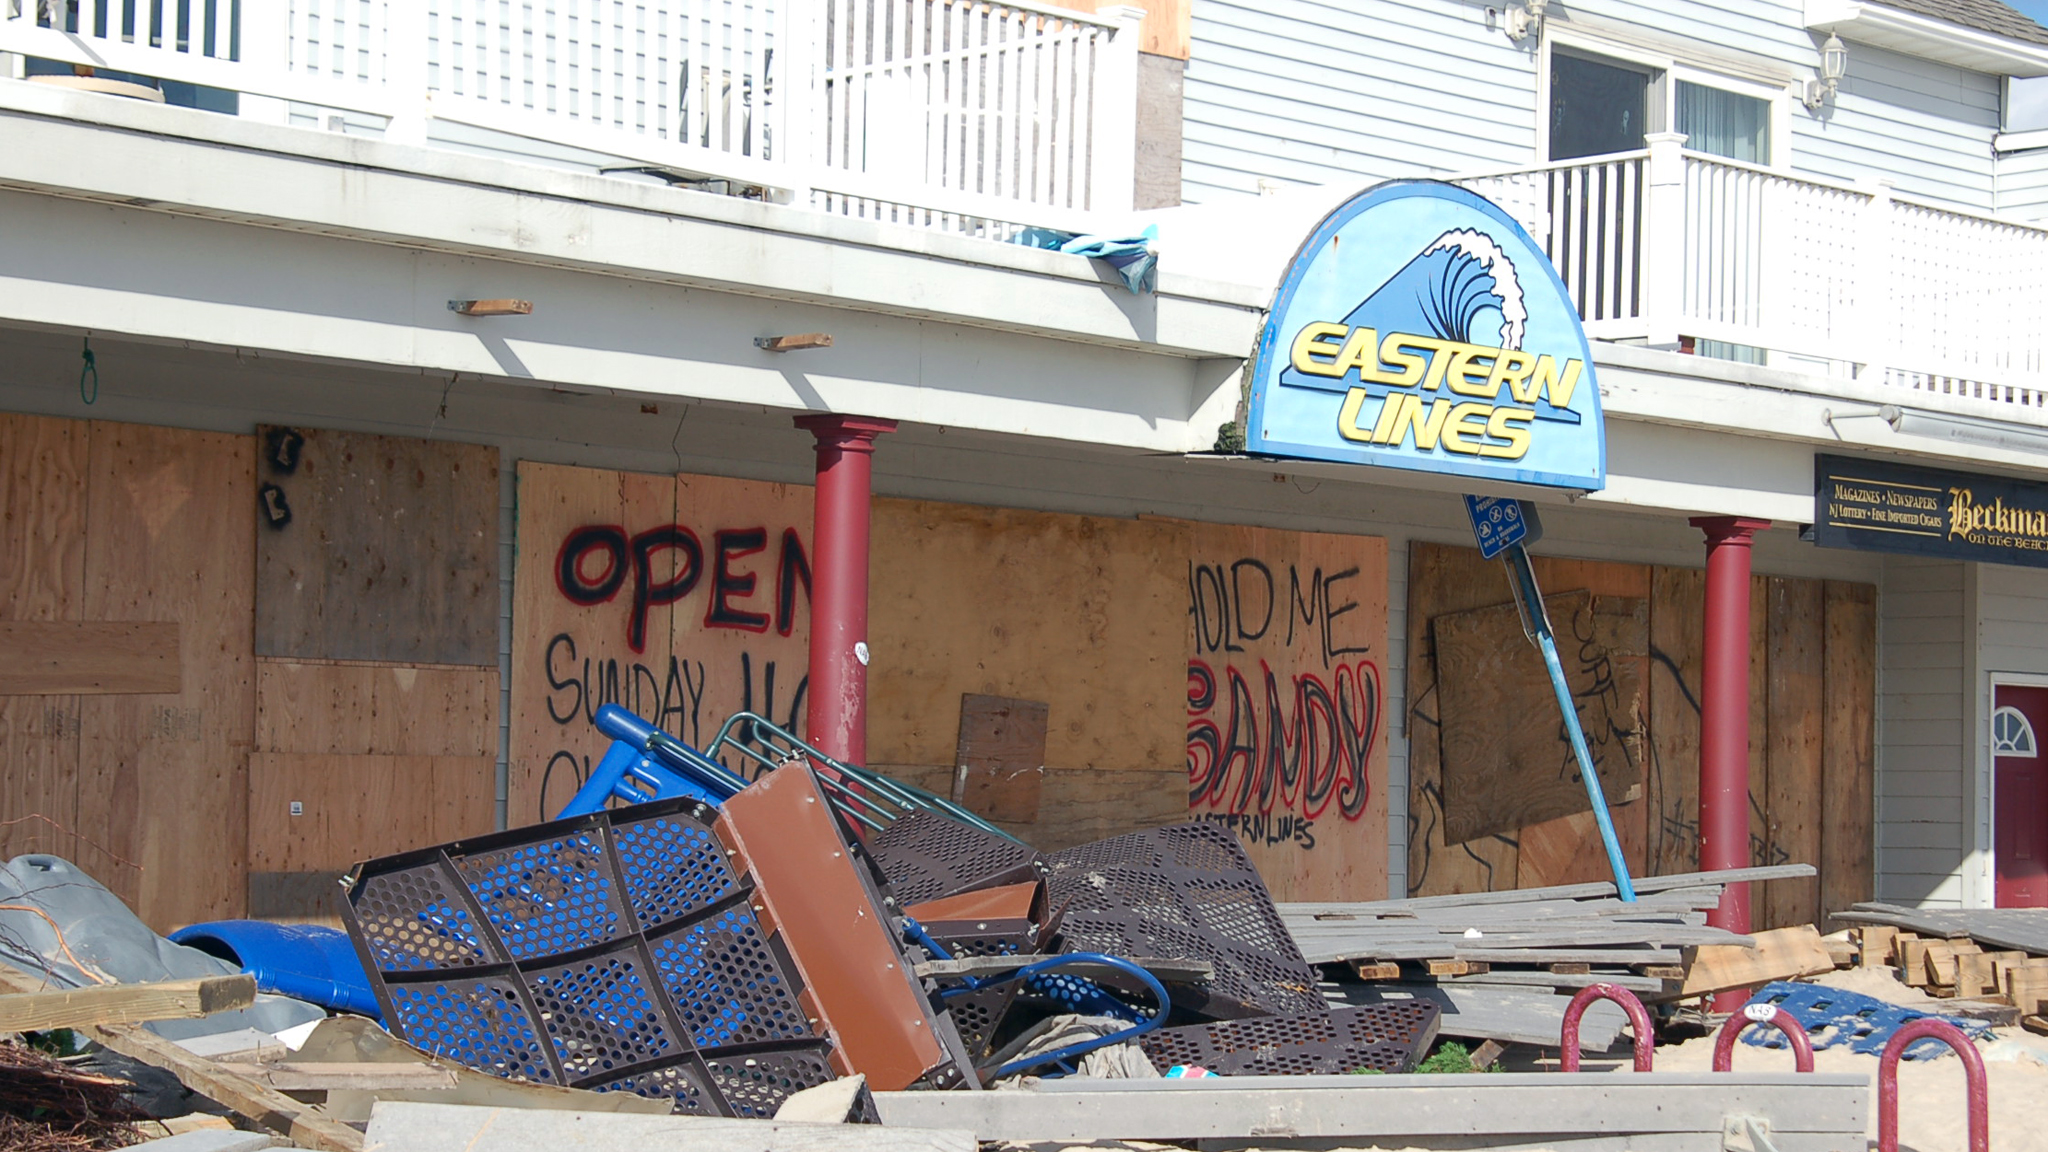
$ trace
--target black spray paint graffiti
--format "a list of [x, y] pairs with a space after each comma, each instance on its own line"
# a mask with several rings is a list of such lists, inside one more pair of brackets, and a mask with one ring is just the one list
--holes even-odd
[[[574, 636], [562, 632], [551, 638], [544, 650], [548, 717], [558, 728], [588, 730], [599, 707], [614, 702], [699, 749], [714, 737], [727, 716], [722, 712], [707, 713], [705, 706], [714, 671], [704, 661], [681, 654], [669, 655], [665, 667], [580, 653]], [[808, 686], [807, 676], [799, 672], [793, 687], [772, 659], [756, 663], [751, 654], [742, 652], [735, 670], [741, 693], [737, 711], [755, 712], [790, 730], [797, 731]], [[539, 820], [551, 819], [561, 804], [588, 779], [594, 759], [563, 748], [551, 754], [541, 774]], [[747, 765], [728, 764], [746, 774]], [[777, 697], [787, 692], [786, 706]]]
[[1285, 597], [1270, 566], [1255, 558], [1242, 558], [1228, 565], [1190, 565], [1189, 595], [1198, 655], [1245, 652], [1244, 644], [1265, 639], [1279, 626], [1274, 616], [1284, 612], [1284, 644], [1293, 647], [1299, 629], [1316, 628], [1322, 664], [1327, 669], [1344, 656], [1367, 654], [1368, 646], [1344, 644], [1339, 638], [1339, 619], [1361, 609], [1345, 587], [1361, 575], [1357, 566], [1326, 575], [1319, 567], [1307, 575], [1289, 564]]
[[[625, 588], [631, 588], [626, 638], [633, 652], [644, 653], [649, 609], [681, 602], [700, 583], [706, 564], [706, 552], [695, 532], [681, 524], [658, 525], [631, 536], [619, 525], [585, 525], [565, 535], [554, 564], [557, 590], [568, 600], [584, 607], [610, 602]], [[765, 633], [771, 622], [770, 614], [737, 604], [755, 596], [762, 573], [742, 570], [743, 561], [768, 549], [768, 529], [761, 527], [715, 530], [710, 562], [711, 572], [704, 626]], [[774, 625], [780, 636], [790, 636], [794, 626], [799, 584], [807, 598], [811, 587], [810, 565], [795, 528], [785, 528], [781, 534], [774, 579]], [[656, 557], [664, 557], [668, 571], [658, 575]]]

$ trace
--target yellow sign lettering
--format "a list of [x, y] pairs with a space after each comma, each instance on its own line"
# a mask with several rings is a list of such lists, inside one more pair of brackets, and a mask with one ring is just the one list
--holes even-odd
[[1467, 401], [1454, 406], [1442, 431], [1442, 441], [1446, 450], [1467, 455], [1481, 455], [1483, 438], [1486, 434], [1488, 418], [1493, 406], [1483, 403]]
[[1291, 360], [1296, 370], [1312, 375], [1338, 377], [1344, 374], [1344, 369], [1314, 358], [1318, 356], [1336, 357], [1340, 352], [1342, 347], [1329, 342], [1332, 338], [1344, 336], [1349, 330], [1346, 325], [1330, 323], [1312, 323], [1303, 327], [1293, 343]]
[[1501, 406], [1493, 409], [1487, 421], [1488, 436], [1505, 443], [1483, 445], [1480, 454], [1486, 457], [1513, 460], [1522, 459], [1530, 447], [1531, 435], [1527, 426], [1534, 416], [1533, 410]]

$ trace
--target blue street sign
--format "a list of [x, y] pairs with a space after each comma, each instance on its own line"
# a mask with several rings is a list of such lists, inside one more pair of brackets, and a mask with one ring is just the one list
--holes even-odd
[[1512, 545], [1523, 542], [1529, 534], [1528, 522], [1522, 511], [1520, 501], [1510, 498], [1466, 496], [1464, 498], [1477, 543], [1485, 559], [1493, 559]]

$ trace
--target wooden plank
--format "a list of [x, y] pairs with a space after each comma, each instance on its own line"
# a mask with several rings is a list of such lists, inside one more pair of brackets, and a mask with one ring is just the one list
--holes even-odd
[[1812, 925], [1803, 925], [1754, 933], [1754, 946], [1705, 945], [1695, 949], [1681, 994], [1691, 996], [1730, 989], [1752, 987], [1773, 981], [1833, 971], [1834, 962]]
[[[727, 716], [744, 708], [801, 731], [808, 659], [811, 488], [715, 477], [631, 473], [522, 462], [519, 466], [511, 682], [509, 822], [515, 826], [553, 817], [610, 744], [590, 723], [599, 705], [617, 702], [696, 747], [710, 742]], [[897, 628], [871, 606], [872, 703], [885, 666], [885, 629]], [[943, 698], [945, 750], [927, 762], [950, 770], [959, 690]], [[887, 740], [877, 740], [871, 712], [870, 761], [890, 764]], [[881, 537], [875, 537], [876, 564], [891, 563]], [[923, 628], [905, 604], [906, 627]], [[576, 550], [564, 571], [564, 551]]]
[[253, 976], [237, 975], [150, 983], [100, 985], [57, 991], [0, 994], [0, 1034], [74, 1027], [89, 1024], [119, 1024], [171, 1019], [197, 1018], [252, 1005], [256, 990]]
[[453, 757], [496, 756], [498, 746], [499, 678], [495, 669], [433, 668], [298, 663], [263, 658], [256, 662], [256, 749], [271, 752], [350, 755], [380, 754]]
[[2044, 1001], [2048, 1001], [2048, 967], [2021, 966], [2008, 968], [2005, 975], [2004, 993], [2024, 1016], [2042, 1013]]
[[[1438, 615], [1434, 622], [1441, 726], [1440, 736], [1447, 840], [1460, 841], [1519, 830], [1589, 809], [1574, 753], [1559, 724], [1532, 721], [1555, 711], [1554, 694], [1540, 656], [1524, 641], [1518, 608], [1506, 605]], [[1549, 594], [1544, 601], [1565, 649], [1567, 679], [1581, 710], [1581, 722], [1606, 794], [1620, 799], [1639, 784], [1641, 717], [1639, 658], [1647, 647], [1647, 600], [1595, 599], [1588, 591]]]
[[1387, 662], [1387, 553], [1384, 539], [1209, 524], [1184, 525], [1186, 568], [1175, 575], [1185, 612], [1184, 751], [1190, 816], [1231, 827], [1277, 899], [1386, 896], [1386, 732], [1383, 675]]
[[[280, 492], [290, 516], [282, 522], [258, 512], [265, 526], [258, 534], [255, 651], [263, 656], [497, 666], [499, 453], [495, 447], [327, 430], [266, 428], [257, 430], [265, 444], [261, 483]], [[284, 466], [292, 436], [304, 438], [293, 467]]]
[[1685, 1147], [1716, 1147], [1729, 1114], [1766, 1119], [1773, 1137], [1815, 1133], [1837, 1138], [1832, 1144], [1801, 1140], [1800, 1147], [1841, 1146], [1863, 1138], [1871, 1098], [1868, 1073], [1576, 1073], [1542, 1072], [1455, 1076], [1315, 1076], [1222, 1078], [1213, 1084], [1173, 1081], [1048, 1081], [1049, 1087], [1013, 1092], [877, 1092], [874, 1098], [884, 1124], [891, 1127], [962, 1126], [987, 1141], [1024, 1141], [1290, 1138], [1367, 1137], [1396, 1148], [1384, 1138], [1495, 1137], [1486, 1146], [1539, 1140], [1545, 1148], [1567, 1137], [1597, 1134], [1623, 1136], [1612, 1147], [1644, 1147], [1628, 1140], [1665, 1132], [1696, 1136]]
[[379, 1101], [373, 1112], [366, 1137], [369, 1147], [387, 1152], [530, 1152], [541, 1147], [576, 1152], [630, 1148], [653, 1152], [976, 1152], [975, 1134], [954, 1125], [884, 1128], [876, 1125], [730, 1119], [682, 1115], [670, 1116], [574, 1111], [517, 1110], [466, 1105]]
[[2023, 909], [2015, 908], [1956, 910], [1921, 909], [1864, 901], [1839, 914], [1838, 918], [1853, 923], [1890, 924], [1922, 934], [1958, 939], [1969, 937], [1992, 947], [2023, 951], [2038, 955], [2048, 955], [2048, 909]]
[[[82, 618], [89, 435], [85, 422], [0, 413], [0, 621], [74, 621]], [[48, 853], [76, 859], [79, 762], [79, 702], [76, 697], [0, 698], [0, 818], [0, 859], [27, 853]]]
[[[363, 1134], [324, 1116], [318, 1108], [297, 1101], [276, 1090], [229, 1071], [137, 1025], [79, 1025], [76, 1030], [113, 1051], [172, 1073], [187, 1087], [303, 1147], [332, 1152], [363, 1152]], [[4, 964], [0, 964], [0, 991], [37, 994], [48, 990], [41, 978]]]
[[1927, 952], [1933, 941], [1912, 937], [1900, 936], [1897, 953], [1901, 980], [1911, 986], [1924, 987], [1928, 981], [1926, 960]]
[[1011, 823], [1035, 823], [1038, 818], [1045, 776], [1048, 706], [1044, 702], [968, 692], [961, 697], [955, 799], [986, 819]]
[[1823, 589], [1824, 604], [1822, 790], [1827, 799], [1822, 808], [1820, 851], [1820, 911], [1824, 916], [1874, 896], [1874, 722], [1876, 683], [1876, 609], [1874, 585], [1827, 581]]
[[426, 1063], [373, 1062], [331, 1062], [305, 1063], [281, 1061], [273, 1063], [222, 1062], [219, 1067], [277, 1089], [289, 1091], [312, 1091], [439, 1090], [457, 1088], [458, 1078], [453, 1067]]
[[1704, 572], [1692, 569], [1657, 567], [1652, 570], [1650, 672], [1648, 680], [1649, 730], [1646, 781], [1650, 812], [1646, 869], [1653, 875], [1690, 872], [1698, 868], [1699, 830], [1698, 822], [1700, 726], [1704, 628]]
[[101, 620], [176, 620], [180, 626], [181, 676], [177, 695], [81, 697], [79, 848], [74, 863], [105, 884], [159, 932], [197, 921], [238, 917], [245, 907], [247, 755], [253, 730], [254, 695], [252, 633], [255, 561], [255, 442], [252, 437], [95, 421], [91, 426], [86, 553], [87, 592], [81, 618]]
[[[1825, 703], [1823, 687], [1824, 617], [1821, 581], [1773, 577], [1768, 580], [1768, 708], [1766, 808], [1770, 858], [1815, 863], [1821, 862], [1822, 782], [1822, 750]], [[1752, 906], [1762, 913], [1753, 926], [1765, 929], [1817, 923], [1821, 917], [1818, 878], [1769, 882], [1752, 893]]]
[[0, 621], [0, 696], [59, 696], [101, 694], [176, 694], [180, 689], [179, 636], [176, 622], [84, 621]]

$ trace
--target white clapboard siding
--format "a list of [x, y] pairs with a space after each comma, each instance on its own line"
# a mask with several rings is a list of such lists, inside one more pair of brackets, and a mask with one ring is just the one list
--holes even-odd
[[[1488, 23], [1488, 7], [1461, 0], [1386, 0], [1349, 4], [1302, 0], [1194, 0], [1192, 57], [1186, 71], [1183, 196], [1191, 204], [1258, 192], [1261, 183], [1320, 184], [1486, 170], [1537, 162], [1537, 54]], [[1852, 42], [1848, 72], [1838, 96], [1817, 114], [1795, 103], [1790, 110], [1790, 171], [1800, 175], [1852, 182], [1889, 178], [1899, 195], [1980, 212], [1994, 209], [1990, 141], [1999, 120], [1999, 82], [1997, 78]], [[1787, 83], [1812, 76], [1819, 56], [1799, 3], [1774, 0], [1586, 0], [1552, 16], [1553, 28], [1587, 37], [1615, 31], [1635, 41], [1691, 42], [1700, 56], [1740, 58], [1750, 77]], [[2037, 196], [2048, 201], [2048, 173], [2034, 178]]]
[[1974, 641], [1968, 618], [1967, 564], [1887, 555], [1879, 597], [1879, 696], [1878, 721], [1876, 889], [1879, 900], [1930, 907], [1959, 907], [1965, 854], [1964, 800], [1970, 785], [1966, 760], [1968, 645]]
[[2037, 222], [2048, 220], [2048, 146], [2000, 155], [1996, 161], [1996, 213], [2009, 218]]
[[1288, 184], [1321, 184], [1525, 163], [1535, 146], [1534, 64], [1531, 55], [1486, 26], [1483, 7], [1440, 0], [1386, 0], [1365, 4], [1303, 0], [1194, 0], [1191, 55], [1185, 76], [1184, 199], [1193, 204], [1256, 191], [1261, 178]]

